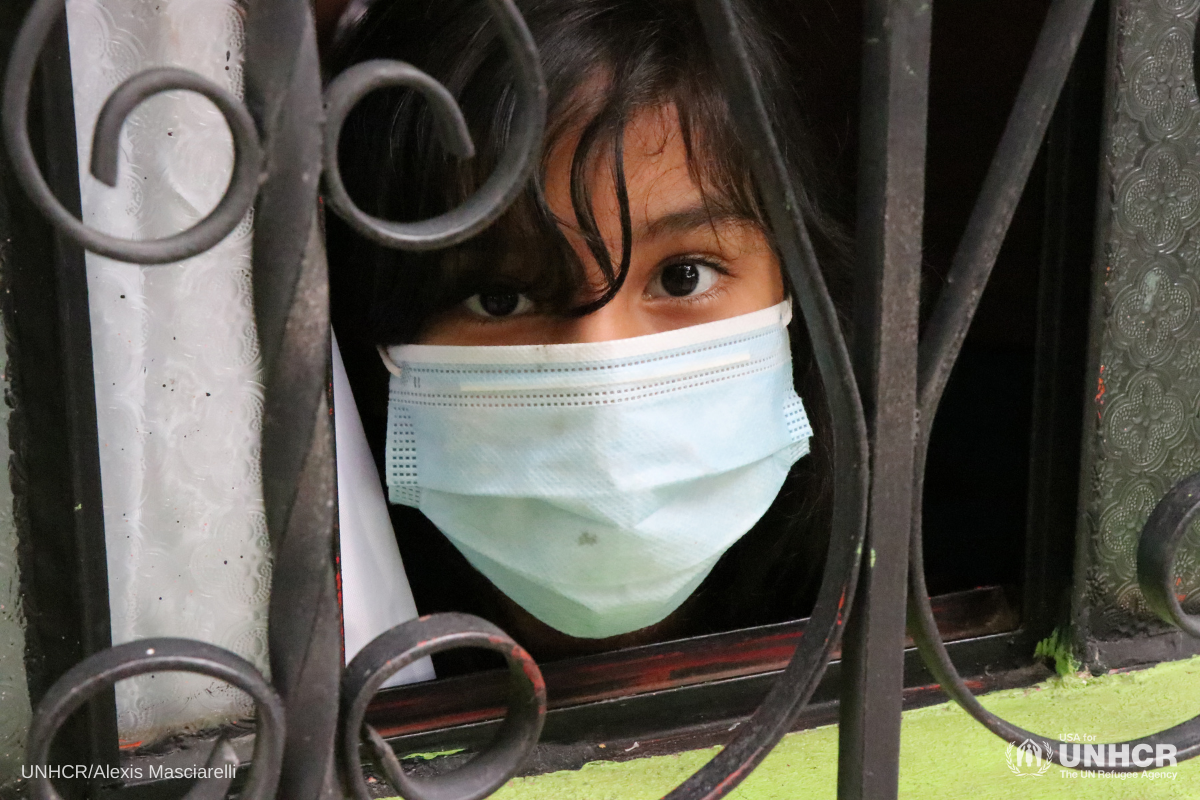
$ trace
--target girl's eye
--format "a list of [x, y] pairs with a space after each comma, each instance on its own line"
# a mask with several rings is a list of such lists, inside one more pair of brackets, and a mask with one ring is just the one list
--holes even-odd
[[701, 262], [683, 262], [665, 265], [654, 278], [648, 290], [648, 294], [653, 297], [685, 297], [705, 293], [715, 284], [720, 274], [718, 270], [712, 266]]
[[464, 304], [469, 311], [478, 316], [489, 318], [502, 318], [520, 315], [527, 313], [533, 309], [533, 302], [524, 294], [513, 291], [494, 291], [475, 294], [465, 299]]

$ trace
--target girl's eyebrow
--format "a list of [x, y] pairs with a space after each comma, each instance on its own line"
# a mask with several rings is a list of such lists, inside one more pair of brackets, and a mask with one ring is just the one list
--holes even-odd
[[728, 211], [714, 211], [709, 207], [699, 204], [695, 206], [668, 213], [651, 220], [634, 232], [634, 238], [638, 240], [651, 240], [668, 234], [689, 232], [702, 227], [710, 226], [714, 227], [729, 223], [745, 224], [752, 222], [743, 215]]

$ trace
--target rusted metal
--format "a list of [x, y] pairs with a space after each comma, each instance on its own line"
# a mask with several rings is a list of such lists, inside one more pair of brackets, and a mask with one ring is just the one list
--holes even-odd
[[[457, 800], [479, 800], [500, 788], [519, 769], [538, 741], [546, 717], [546, 685], [536, 664], [524, 649], [490, 622], [464, 614], [447, 613], [418, 618], [391, 629], [373, 640], [347, 666], [342, 683], [343, 706], [340, 751], [343, 780], [355, 800], [371, 800], [361, 769], [359, 739], [362, 734], [385, 776], [397, 792], [408, 800], [431, 800], [448, 797]], [[373, 727], [363, 724], [369, 703], [382, 684], [393, 674], [420, 659], [439, 652], [462, 647], [482, 648], [503, 654], [508, 663], [507, 712], [491, 743], [462, 767], [431, 780], [405, 775], [391, 749]]]
[[[703, 687], [736, 679], [756, 677], [755, 687], [761, 687], [788, 665], [804, 635], [808, 620], [799, 621], [661, 643], [550, 663], [543, 666], [550, 712], [609, 702], [621, 702], [627, 707], [639, 698], [657, 697], [675, 690]], [[410, 737], [452, 727], [492, 722], [504, 717], [507, 674], [494, 670], [381, 691], [370, 705], [366, 718], [385, 738]], [[933, 598], [934, 614], [945, 641], [952, 642], [1015, 631], [1020, 623], [1019, 611], [1001, 589], [992, 587]], [[827, 675], [818, 694], [823, 702], [837, 693]], [[664, 720], [664, 727], [680, 726], [684, 714], [681, 703], [675, 718]], [[710, 703], [715, 709], [722, 708], [718, 690], [713, 686]], [[760, 688], [753, 692], [753, 706], [759, 705], [767, 690]], [[912, 648], [912, 641], [904, 641], [901, 648]], [[842, 658], [842, 653], [835, 649], [832, 658]]]

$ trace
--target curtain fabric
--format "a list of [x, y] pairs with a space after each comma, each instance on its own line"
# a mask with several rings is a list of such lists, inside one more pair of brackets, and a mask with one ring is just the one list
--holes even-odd
[[[142, 267], [86, 255], [93, 344], [113, 640], [115, 644], [152, 636], [183, 636], [221, 645], [267, 670], [266, 623], [271, 567], [262, 499], [258, 448], [262, 409], [258, 346], [252, 311], [250, 268], [251, 219], [208, 253], [175, 265]], [[210, 102], [193, 93], [173, 92], [153, 97], [136, 110], [122, 130], [120, 183], [109, 189], [87, 174], [92, 133], [101, 105], [121, 82], [150, 67], [171, 65], [191, 69], [239, 95], [242, 87], [243, 9], [233, 0], [68, 0], [67, 9], [84, 221], [102, 231], [131, 238], [161, 237], [194, 225], [216, 204], [229, 182], [233, 146], [223, 116]], [[226, 685], [200, 676], [172, 673], [122, 682], [117, 688], [119, 731], [125, 742], [149, 741], [169, 732], [204, 729], [251, 715], [248, 697]]]

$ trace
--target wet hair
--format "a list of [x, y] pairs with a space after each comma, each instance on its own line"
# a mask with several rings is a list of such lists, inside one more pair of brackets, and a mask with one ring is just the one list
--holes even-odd
[[[523, 292], [545, 313], [580, 316], [601, 307], [619, 291], [629, 266], [631, 227], [621, 159], [625, 127], [641, 112], [675, 105], [691, 174], [711, 215], [745, 219], [771, 234], [743, 146], [691, 0], [516, 0], [538, 47], [549, 90], [549, 119], [542, 169], [510, 210], [495, 225], [462, 245], [437, 253], [404, 253], [373, 246], [331, 219], [329, 241], [335, 324], [350, 369], [347, 347], [413, 342], [434, 315], [479, 292]], [[367, 58], [395, 58], [413, 63], [442, 82], [457, 98], [477, 147], [477, 158], [461, 162], [441, 148], [428, 106], [414, 93], [382, 90], [364, 99], [342, 132], [340, 168], [350, 193], [367, 213], [395, 220], [425, 219], [453, 208], [484, 182], [507, 144], [514, 113], [513, 68], [484, 2], [451, 0], [404, 3], [380, 0], [336, 43], [331, 71]], [[696, 633], [788, 619], [806, 612], [816, 589], [828, 535], [829, 426], [822, 393], [802, 323], [791, 328], [797, 384], [817, 431], [811, 454], [796, 465], [771, 509], [724, 557], [687, 606]], [[814, 243], [833, 287], [845, 286], [846, 236], [814, 200], [822, 177], [783, 55], [784, 44], [749, 0], [734, 0], [733, 6]], [[547, 204], [541, 184], [548, 155], [570, 135], [579, 135], [571, 161], [570, 196], [580, 231], [604, 278], [600, 287], [588, 283], [582, 265]], [[592, 213], [591, 179], [600, 164], [611, 164], [623, 231], [620, 258], [609, 254]], [[386, 417], [386, 390], [377, 387], [387, 376], [364, 363], [359, 370], [359, 405], [370, 394], [374, 418]], [[418, 522], [404, 509], [395, 509], [402, 550]], [[422, 611], [469, 608], [434, 591]], [[371, 437], [378, 451], [382, 434]]]

